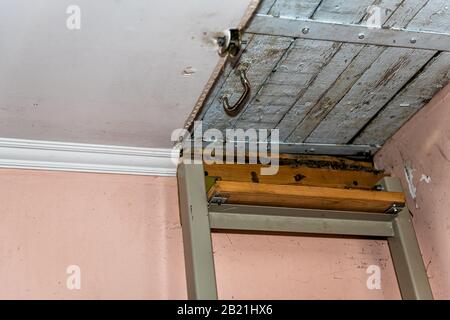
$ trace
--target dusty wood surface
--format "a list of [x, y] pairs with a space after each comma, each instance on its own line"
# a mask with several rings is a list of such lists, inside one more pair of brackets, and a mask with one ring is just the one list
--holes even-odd
[[307, 155], [285, 154], [280, 154], [279, 159], [280, 165], [303, 166], [315, 168], [326, 168], [338, 170], [342, 170], [365, 171], [372, 172], [376, 170], [372, 161], [366, 161], [356, 160], [344, 157], [329, 156], [321, 155]]

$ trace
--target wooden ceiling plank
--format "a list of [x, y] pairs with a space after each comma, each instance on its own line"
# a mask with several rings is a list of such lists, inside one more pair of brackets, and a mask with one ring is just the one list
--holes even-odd
[[440, 90], [450, 82], [450, 53], [442, 53], [433, 59], [421, 73], [390, 102], [370, 123], [352, 143], [359, 144], [373, 143], [382, 145], [388, 139], [409, 119], [429, 101]]
[[[368, 127], [376, 114], [381, 113], [385, 106], [378, 103], [374, 108], [370, 103], [367, 107], [361, 106], [357, 113], [351, 111], [346, 113], [339, 109], [353, 110], [351, 109], [357, 107], [351, 99], [352, 97], [345, 96], [342, 103], [349, 102], [352, 107], [345, 108], [340, 102], [316, 128], [305, 141], [312, 142], [343, 143], [347, 143], [353, 139], [364, 127]], [[398, 28], [414, 27], [417, 30], [421, 24], [427, 24], [427, 27], [436, 26], [430, 17], [437, 14], [441, 17], [435, 21], [441, 22], [442, 16], [446, 16], [445, 5], [443, 12], [442, 2], [439, 0], [429, 0], [425, 1], [413, 0], [405, 0], [385, 23], [385, 26], [394, 26]], [[384, 141], [393, 134], [389, 130], [381, 130], [376, 141]], [[395, 127], [400, 127], [409, 117], [411, 113], [405, 110], [405, 115], [399, 117]], [[420, 60], [432, 57], [437, 52], [431, 51], [420, 51], [423, 55]], [[416, 71], [418, 71], [425, 65], [416, 60]], [[389, 90], [394, 87], [395, 83], [389, 82]], [[402, 71], [414, 71], [414, 64], [413, 69], [409, 70], [405, 68]], [[337, 117], [333, 119], [331, 113], [337, 114]], [[357, 121], [353, 121], [352, 116], [358, 118]], [[359, 99], [357, 103], [366, 103]], [[416, 75], [412, 72], [411, 79]], [[430, 31], [442, 30], [442, 26], [441, 29], [435, 29]], [[393, 49], [386, 49], [386, 51], [393, 51]], [[375, 144], [375, 141], [371, 141], [370, 144]], [[398, 57], [392, 57], [392, 59], [398, 59]], [[381, 139], [380, 135], [386, 135]], [[395, 97], [395, 93], [391, 98]], [[385, 126], [389, 126], [388, 122]], [[366, 111], [361, 112], [361, 109]], [[382, 119], [380, 118], [377, 123]]]
[[429, 0], [423, 8], [415, 15], [414, 19], [411, 20], [407, 26], [408, 31], [409, 30], [431, 32], [450, 33], [450, 4], [448, 0]]
[[[374, 46], [365, 46], [359, 57], [358, 54], [363, 47], [358, 45], [346, 44], [341, 49], [343, 52], [336, 54], [335, 58], [324, 68], [316, 80], [298, 101], [289, 110], [284, 116], [281, 122], [278, 123], [277, 127], [280, 131], [280, 137], [281, 141], [292, 142], [303, 142], [331, 109], [349, 90], [353, 84], [357, 79], [381, 53], [384, 49]], [[375, 2], [372, 0], [366, 2], [362, 1], [356, 6], [349, 1], [327, 1], [323, 2], [314, 15], [314, 19], [328, 21], [341, 12], [346, 12], [343, 17], [339, 18], [339, 22], [350, 23], [355, 23], [362, 20], [368, 16], [367, 8]], [[398, 6], [401, 0], [384, 0], [376, 2], [376, 4], [382, 11], [380, 24], [384, 22]], [[324, 96], [326, 92], [330, 92], [328, 96]], [[354, 58], [358, 56], [359, 60]], [[304, 118], [308, 115], [308, 119]]]
[[368, 7], [373, 4], [374, 0], [360, 0], [356, 1], [340, 0], [323, 0], [320, 5], [317, 9], [313, 17], [314, 20], [330, 22], [347, 23], [357, 23], [366, 15]]
[[[386, 48], [375, 46], [365, 46], [360, 53], [352, 60], [350, 64], [345, 70], [330, 87], [323, 96], [320, 97], [320, 100], [308, 109], [303, 111], [303, 117], [296, 117], [301, 120], [297, 120], [297, 125], [295, 129], [285, 141], [290, 142], [304, 142], [307, 138], [328, 114], [351, 89], [356, 82], [384, 51]], [[286, 118], [292, 119], [292, 116]]]
[[261, 0], [259, 6], [257, 10], [257, 13], [262, 14], [269, 14], [269, 12], [274, 4], [275, 4], [276, 0]]
[[380, 110], [386, 105], [409, 80], [434, 56], [435, 52], [428, 50], [421, 50], [398, 48], [387, 48], [381, 55], [362, 76], [346, 95], [327, 115], [306, 140], [309, 143], [348, 143], [366, 124]]
[[280, 17], [280, 16], [292, 18], [303, 19], [311, 17], [314, 13], [321, 1], [319, 0], [304, 0], [300, 1], [286, 0], [277, 0], [269, 12], [269, 15]]
[[[335, 83], [320, 100], [318, 103], [314, 104], [307, 109], [302, 108], [301, 103], [299, 110], [295, 106], [292, 110], [292, 115], [288, 113], [278, 127], [280, 130], [280, 137], [285, 138], [284, 132], [289, 132], [290, 136], [283, 141], [290, 142], [304, 142], [319, 124], [347, 93], [356, 81], [368, 68], [383, 51], [383, 48], [375, 46], [366, 46], [362, 52], [342, 74]], [[377, 6], [382, 9], [381, 24], [386, 20], [391, 24], [398, 20], [401, 20], [397, 25], [405, 26], [417, 13], [424, 4], [417, 4], [415, 10], [406, 11], [405, 8], [411, 8], [410, 6], [404, 7], [399, 7], [400, 2], [397, 0], [383, 0], [376, 3]], [[291, 131], [294, 124], [295, 130]], [[303, 119], [299, 123], [297, 119]]]
[[[364, 127], [360, 131], [357, 136], [352, 139], [352, 143], [358, 144], [373, 138], [373, 143], [378, 143], [382, 144], [387, 140], [412, 116], [432, 98], [432, 96], [449, 83], [448, 74], [450, 67], [450, 63], [448, 59], [448, 53], [441, 53], [426, 65], [422, 71], [413, 78], [407, 86], [389, 103], [376, 113]], [[394, 15], [404, 14], [406, 9], [414, 16], [408, 24], [405, 29], [426, 32], [438, 32], [449, 33], [450, 25], [450, 4], [445, 0], [429, 0], [425, 1], [411, 0], [406, 0]]]
[[[244, 129], [248, 128], [247, 123], [251, 122], [258, 123], [264, 123], [264, 126], [258, 128], [272, 129], [278, 121], [280, 121], [283, 116], [286, 112], [286, 105], [266, 104], [268, 105], [254, 105], [247, 107], [253, 111], [244, 113], [237, 123], [235, 124], [235, 128], [240, 128]], [[274, 98], [272, 95], [270, 98]]]
[[[373, 25], [373, 14], [377, 14], [376, 9], [379, 9], [380, 19], [381, 24], [385, 23], [399, 8], [401, 4], [409, 0], [374, 0], [366, 15], [361, 19], [361, 25]], [[393, 21], [397, 20], [394, 17]]]
[[[254, 99], [260, 101], [271, 96], [283, 96], [284, 105], [277, 104], [278, 112], [271, 120], [272, 125], [268, 129], [273, 129], [280, 119], [295, 102], [298, 98], [309, 86], [314, 80], [318, 73], [332, 58], [339, 49], [340, 44], [326, 41], [317, 41], [297, 39], [289, 51], [278, 64], [276, 68], [268, 78], [262, 89]], [[234, 126], [236, 128], [243, 128], [241, 121], [247, 122], [251, 118], [256, 122], [261, 121], [267, 121], [266, 117], [260, 117], [259, 114], [261, 108], [254, 105], [252, 100], [243, 113], [238, 117]], [[311, 70], [311, 65], [314, 66]]]
[[[277, 127], [280, 131], [280, 137], [281, 141], [285, 141], [296, 128], [299, 124], [299, 121], [304, 118], [309, 111], [314, 108], [319, 101], [351, 63], [364, 47], [363, 45], [343, 44], [339, 51], [327, 65], [323, 68], [315, 79], [304, 93], [295, 103], [284, 116], [282, 120], [277, 125]], [[366, 57], [364, 61], [368, 61]], [[301, 142], [302, 140], [295, 140]]]
[[394, 27], [397, 28], [406, 28], [407, 25], [430, 0], [404, 0], [392, 14], [389, 18], [385, 23], [384, 26], [390, 28]]

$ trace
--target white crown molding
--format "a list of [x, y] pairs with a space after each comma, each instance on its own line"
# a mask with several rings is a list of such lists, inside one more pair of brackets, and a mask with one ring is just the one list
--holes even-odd
[[65, 171], [145, 175], [166, 176], [175, 176], [179, 152], [173, 149], [142, 148], [86, 144], [28, 140], [0, 138], [0, 168], [32, 169]]

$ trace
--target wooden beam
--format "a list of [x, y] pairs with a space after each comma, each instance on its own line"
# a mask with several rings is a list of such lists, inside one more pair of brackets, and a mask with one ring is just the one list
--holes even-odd
[[263, 166], [258, 164], [213, 164], [211, 165], [204, 165], [205, 174], [211, 177], [219, 177], [219, 180], [224, 181], [246, 182], [268, 184], [290, 185], [309, 186], [315, 186], [341, 188], [372, 189], [376, 184], [380, 180], [385, 176], [382, 172], [376, 171], [362, 171], [350, 170], [332, 169], [324, 166], [323, 168], [317, 167], [316, 168], [305, 166], [280, 166], [277, 175], [261, 175], [260, 173]]
[[390, 208], [395, 204], [401, 206], [406, 202], [403, 193], [397, 192], [389, 192], [348, 189], [327, 188], [321, 187], [299, 186], [266, 184], [243, 182], [219, 181], [208, 191], [208, 198], [210, 199], [214, 196], [219, 196], [227, 199], [226, 204], [258, 205], [267, 206], [301, 208], [335, 210], [375, 212], [384, 212]]

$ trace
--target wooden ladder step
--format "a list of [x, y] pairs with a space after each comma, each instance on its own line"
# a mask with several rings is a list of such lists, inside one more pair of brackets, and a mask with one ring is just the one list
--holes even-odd
[[371, 190], [385, 175], [383, 172], [364, 167], [358, 167], [359, 170], [343, 169], [324, 167], [312, 167], [305, 165], [280, 165], [276, 175], [261, 175], [261, 169], [265, 166], [258, 164], [214, 164], [210, 165], [204, 164], [205, 174], [210, 177], [218, 177], [222, 181], [249, 182], [267, 184], [293, 185], [314, 186], [340, 188], [352, 188]]
[[214, 197], [220, 197], [226, 199], [227, 204], [259, 205], [264, 206], [285, 207], [315, 209], [355, 211], [374, 212], [385, 212], [395, 205], [401, 207], [405, 205], [405, 198], [403, 193], [397, 192], [374, 191], [370, 190], [334, 188], [293, 185], [284, 185], [260, 183], [228, 181], [217, 181], [208, 192], [208, 199], [210, 200]]

